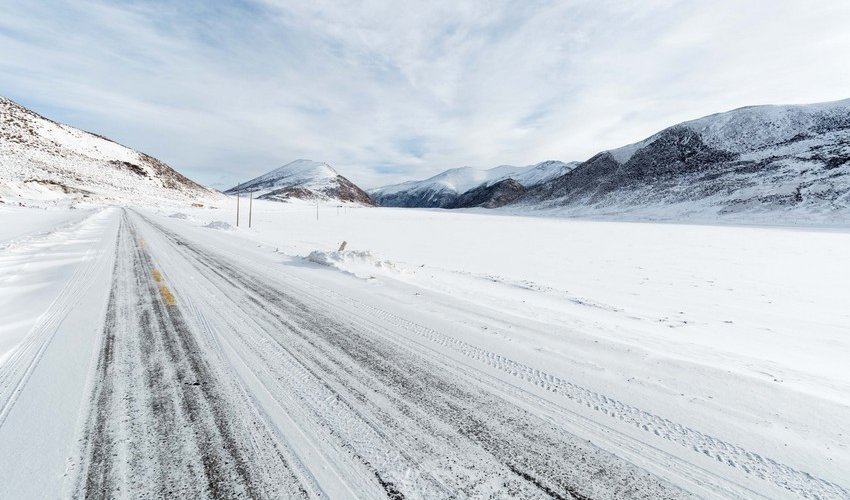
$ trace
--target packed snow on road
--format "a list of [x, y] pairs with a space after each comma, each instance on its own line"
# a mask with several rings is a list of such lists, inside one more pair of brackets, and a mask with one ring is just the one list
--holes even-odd
[[850, 498], [850, 314], [845, 287], [850, 281], [850, 228], [624, 222], [515, 215], [480, 211], [373, 208], [345, 204], [253, 201], [250, 228], [244, 198], [238, 223], [234, 197], [214, 208], [100, 207], [49, 210], [0, 207], [0, 498], [84, 497], [535, 498]]

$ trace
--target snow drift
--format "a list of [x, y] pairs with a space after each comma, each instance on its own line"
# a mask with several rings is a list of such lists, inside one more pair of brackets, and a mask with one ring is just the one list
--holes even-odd
[[354, 275], [361, 278], [371, 278], [373, 272], [384, 270], [395, 270], [396, 268], [394, 264], [388, 261], [377, 259], [370, 251], [354, 250], [328, 251], [314, 250], [305, 258], [309, 261], [322, 265], [335, 268]]

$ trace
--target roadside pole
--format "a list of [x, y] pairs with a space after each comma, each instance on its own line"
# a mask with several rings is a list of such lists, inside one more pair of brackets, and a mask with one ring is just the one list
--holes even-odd
[[319, 202], [317, 198], [316, 200], [316, 219], [318, 222], [319, 218]]
[[240, 191], [241, 183], [238, 183], [237, 188], [237, 200], [236, 221], [236, 227], [240, 226], [239, 225], [239, 219], [240, 199]]
[[252, 206], [253, 196], [253, 192], [252, 190], [249, 194], [249, 226], [247, 227], [251, 228], [252, 226]]

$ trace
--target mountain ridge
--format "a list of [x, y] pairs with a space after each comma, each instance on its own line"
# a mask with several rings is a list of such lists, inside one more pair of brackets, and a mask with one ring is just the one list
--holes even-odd
[[668, 216], [751, 214], [773, 212], [811, 213], [825, 215], [850, 208], [850, 99], [806, 105], [788, 105], [748, 106], [687, 121], [666, 128], [639, 142], [598, 153], [566, 174], [530, 190], [515, 202], [515, 206], [533, 209], [561, 209], [563, 214], [586, 215], [602, 212], [630, 212], [656, 206], [660, 214], [666, 206]]
[[220, 194], [189, 179], [151, 155], [138, 151], [98, 134], [85, 131], [43, 116], [7, 98], [0, 96], [0, 192], [0, 199], [13, 200], [27, 204], [83, 202], [125, 204], [144, 203], [210, 204], [222, 199]]
[[[502, 165], [488, 169], [477, 169], [469, 166], [450, 169], [420, 181], [410, 181], [369, 190], [369, 194], [382, 206], [448, 208], [464, 208], [481, 204], [491, 204], [491, 201], [481, 198], [489, 186], [508, 179], [512, 179], [525, 188], [539, 184], [564, 173], [579, 162], [567, 163], [555, 160], [549, 160], [532, 165], [522, 166]], [[465, 193], [478, 189], [477, 194], [461, 198]], [[474, 200], [475, 205], [469, 205]]]
[[[387, 206], [456, 208], [475, 207], [517, 209], [525, 211], [545, 210], [571, 216], [613, 215], [642, 212], [654, 218], [685, 219], [697, 217], [739, 216], [745, 219], [786, 213], [821, 218], [850, 217], [850, 131], [850, 99], [811, 104], [747, 106], [671, 125], [640, 141], [597, 153], [584, 162], [572, 162], [568, 170], [535, 183], [523, 182], [515, 172], [500, 179], [485, 179], [463, 191], [441, 182], [439, 178], [461, 169], [453, 169], [424, 180], [386, 186], [370, 191], [378, 202]], [[507, 177], [519, 182], [491, 187]]]

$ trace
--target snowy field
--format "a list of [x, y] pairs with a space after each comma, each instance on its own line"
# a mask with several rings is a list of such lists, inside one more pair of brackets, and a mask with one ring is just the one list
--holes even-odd
[[[239, 229], [227, 234], [266, 245], [288, 255], [313, 258], [368, 282], [376, 296], [395, 297], [395, 287], [433, 292], [434, 301], [405, 296], [404, 302], [463, 322], [468, 339], [630, 404], [836, 481], [850, 481], [850, 327], [847, 285], [850, 281], [850, 230], [603, 222], [569, 219], [506, 216], [440, 210], [320, 208], [318, 221], [314, 205], [295, 206], [256, 202], [250, 231], [244, 218]], [[182, 211], [191, 217], [185, 223], [199, 225], [219, 220], [235, 225], [235, 209]], [[346, 240], [346, 252], [334, 252]]]
[[45, 234], [51, 232], [63, 224], [69, 224], [82, 219], [89, 213], [84, 210], [67, 210], [58, 208], [46, 210], [0, 205], [0, 245], [4, 248], [23, 238], [41, 233]]
[[[244, 208], [240, 227], [235, 229], [235, 209], [144, 209], [122, 216], [120, 209], [54, 212], [18, 209], [0, 211], [0, 317], [13, 319], [0, 327], [0, 450], [0, 471], [0, 493], [60, 494], [82, 490], [75, 471], [97, 471], [88, 404], [117, 411], [103, 396], [89, 404], [85, 395], [98, 385], [99, 330], [110, 323], [111, 311], [155, 306], [113, 304], [109, 287], [133, 289], [132, 273], [163, 275], [172, 292], [183, 319], [169, 323], [198, 332], [201, 352], [208, 341], [239, 382], [272, 427], [298, 426], [301, 434], [285, 436], [292, 456], [283, 461], [304, 467], [277, 471], [312, 492], [308, 475], [328, 496], [370, 495], [370, 483], [356, 472], [360, 466], [315, 444], [367, 432], [350, 423], [332, 437], [319, 438], [334, 421], [326, 409], [312, 408], [328, 421], [313, 424], [308, 409], [293, 414], [273, 404], [290, 391], [312, 390], [309, 376], [288, 390], [272, 372], [257, 372], [270, 345], [226, 333], [251, 329], [275, 302], [273, 297], [244, 319], [226, 306], [227, 286], [214, 272], [192, 270], [189, 251], [198, 251], [197, 262], [231, 262], [234, 275], [263, 276], [265, 281], [240, 285], [253, 291], [232, 303], [254, 308], [249, 298], [276, 283], [322, 307], [334, 320], [368, 334], [363, 340], [399, 344], [428, 358], [450, 381], [472, 380], [511, 404], [615, 458], [599, 458], [610, 475], [598, 480], [618, 482], [635, 466], [656, 479], [619, 495], [653, 498], [664, 483], [680, 489], [662, 496], [840, 498], [850, 492], [850, 310], [846, 307], [850, 277], [850, 230], [619, 222], [513, 216], [478, 212], [321, 206], [308, 205], [255, 202], [251, 229]], [[420, 479], [405, 461], [369, 458], [384, 438], [426, 440], [396, 433], [370, 405], [353, 405], [385, 437], [350, 447], [410, 496], [446, 496], [447, 490], [477, 496], [500, 489], [474, 472], [496, 467], [485, 461], [462, 470], [438, 462]], [[62, 392], [57, 409], [47, 415], [29, 386]], [[118, 481], [104, 472], [103, 489]], [[356, 381], [363, 368], [346, 368]], [[235, 405], [235, 416], [255, 410]], [[497, 459], [506, 449], [486, 449]], [[617, 497], [599, 490], [590, 497]], [[339, 422], [358, 420], [340, 412]], [[455, 489], [475, 482], [478, 490]], [[32, 231], [19, 223], [30, 218]], [[410, 364], [411, 375], [424, 365]]]

